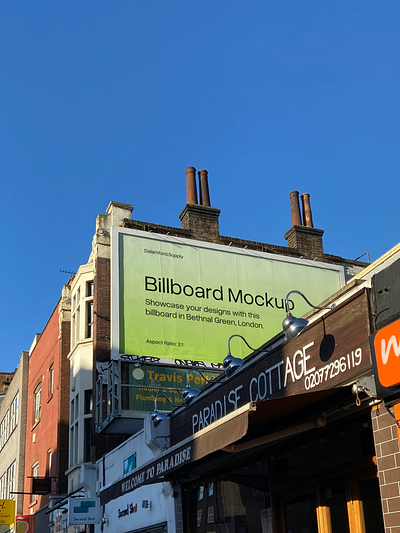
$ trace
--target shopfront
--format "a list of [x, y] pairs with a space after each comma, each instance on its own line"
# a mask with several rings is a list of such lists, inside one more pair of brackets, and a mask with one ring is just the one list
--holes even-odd
[[[191, 434], [198, 435], [213, 422], [216, 426], [207, 444], [211, 452], [167, 477], [182, 486], [183, 507], [186, 511], [183, 530], [187, 533], [384, 533], [384, 528], [371, 414], [371, 409], [376, 400], [368, 339], [370, 328], [368, 293], [364, 288], [356, 291], [334, 309], [315, 321], [295, 341], [282, 343], [275, 348], [269, 344], [241, 371], [194, 403], [171, 417], [171, 444], [175, 444]], [[243, 424], [243, 417], [248, 418], [244, 428], [226, 445], [231, 429], [223, 420], [229, 419], [237, 432]]]
[[278, 336], [248, 357], [242, 367], [228, 378], [211, 384], [187, 407], [177, 409], [156, 430], [169, 435], [169, 447], [153, 461], [137, 470], [128, 478], [105, 489], [100, 496], [104, 505], [150, 483], [171, 481], [175, 503], [176, 533], [384, 533], [382, 502], [378, 473], [377, 449], [385, 444], [377, 444], [376, 433], [384, 416], [377, 418], [377, 398], [369, 342], [371, 319], [368, 286], [355, 284], [335, 299], [336, 308], [313, 315], [306, 330], [290, 343]]

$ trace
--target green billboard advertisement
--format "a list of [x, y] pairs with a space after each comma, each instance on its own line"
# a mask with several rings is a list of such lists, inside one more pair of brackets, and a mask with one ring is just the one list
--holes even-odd
[[[230, 335], [241, 334], [253, 348], [258, 348], [281, 330], [282, 321], [285, 317], [284, 300], [289, 291], [296, 289], [304, 293], [310, 301], [316, 305], [338, 290], [343, 285], [343, 270], [340, 266], [205, 243], [120, 228], [113, 228], [112, 239], [112, 357], [117, 358], [122, 354], [204, 362], [221, 362], [227, 353], [227, 345]], [[294, 296], [289, 302], [296, 315], [301, 316], [310, 309], [300, 296]], [[243, 357], [250, 351], [240, 339], [234, 339], [231, 344], [233, 356]]]

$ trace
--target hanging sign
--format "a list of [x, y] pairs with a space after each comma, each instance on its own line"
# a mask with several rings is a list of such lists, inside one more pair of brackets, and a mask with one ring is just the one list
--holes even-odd
[[15, 518], [15, 529], [16, 533], [34, 533], [34, 516], [32, 515], [17, 515]]
[[3, 499], [4, 500], [0, 500], [0, 525], [9, 524], [13, 524], [15, 520], [15, 501], [10, 499], [7, 500]]
[[101, 523], [101, 512], [100, 503], [98, 498], [68, 498], [68, 525], [85, 524], [97, 524]]

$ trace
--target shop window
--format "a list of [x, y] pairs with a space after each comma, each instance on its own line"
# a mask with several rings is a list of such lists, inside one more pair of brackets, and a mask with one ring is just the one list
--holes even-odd
[[350, 533], [348, 515], [347, 502], [346, 489], [344, 485], [327, 489], [327, 500], [330, 511], [331, 522], [333, 531], [339, 531], [345, 533]]
[[379, 482], [378, 478], [371, 478], [360, 482], [360, 488], [362, 497], [365, 521], [366, 533], [383, 533], [385, 532], [382, 514], [382, 506], [380, 497]]
[[34, 409], [33, 420], [34, 418], [34, 424], [38, 423], [40, 421], [41, 415], [41, 403], [42, 387], [42, 383], [39, 383], [34, 392], [34, 399], [33, 403]]

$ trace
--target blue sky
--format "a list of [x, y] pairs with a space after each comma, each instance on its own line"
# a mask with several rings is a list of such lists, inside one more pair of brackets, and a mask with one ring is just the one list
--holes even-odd
[[290, 228], [289, 192], [294, 189], [310, 193], [315, 226], [324, 230], [324, 251], [353, 259], [368, 251], [372, 261], [398, 243], [400, 85], [400, 4], [398, 0], [337, 2], [306, 1], [132, 0], [68, 2], [3, 0], [0, 7], [0, 152], [2, 249], [0, 297], [1, 349], [1, 371], [12, 371], [17, 365], [21, 351], [29, 348], [35, 334], [43, 329], [69, 277], [58, 270], [75, 270], [88, 259], [97, 215], [105, 212], [110, 200], [134, 204], [133, 218], [180, 227], [179, 214], [186, 203], [185, 168], [190, 165], [208, 170], [212, 205], [221, 209], [220, 226], [221, 234], [285, 245], [284, 233]]

